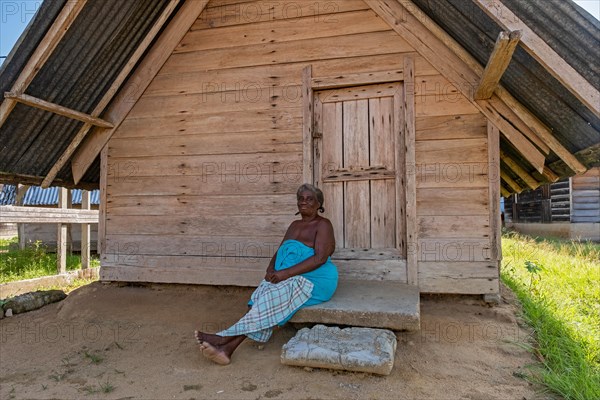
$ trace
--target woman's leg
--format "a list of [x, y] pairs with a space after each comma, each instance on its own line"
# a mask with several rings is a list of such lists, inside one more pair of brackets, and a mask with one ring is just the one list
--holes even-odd
[[246, 336], [242, 335], [226, 337], [222, 337], [217, 335], [203, 333], [196, 330], [195, 335], [203, 355], [207, 358], [216, 363], [223, 365], [229, 364], [233, 353], [246, 338]]

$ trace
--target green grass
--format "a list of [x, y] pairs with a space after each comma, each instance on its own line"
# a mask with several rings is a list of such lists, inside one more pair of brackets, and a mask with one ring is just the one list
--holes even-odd
[[[23, 250], [18, 250], [18, 239], [14, 238], [9, 240], [0, 240], [0, 283], [3, 283], [46, 276], [57, 274], [56, 257], [56, 253], [49, 253], [45, 247], [39, 242], [34, 243]], [[81, 268], [81, 261], [79, 255], [67, 255], [67, 271], [76, 270]], [[99, 260], [92, 258], [91, 263], [91, 267], [95, 267], [99, 266]]]
[[543, 383], [551, 390], [567, 399], [600, 399], [600, 245], [587, 242], [535, 239], [512, 233], [503, 235], [502, 280], [515, 292], [523, 307], [524, 316], [535, 332], [536, 344], [532, 349], [541, 361], [541, 367], [532, 369], [530, 379]]

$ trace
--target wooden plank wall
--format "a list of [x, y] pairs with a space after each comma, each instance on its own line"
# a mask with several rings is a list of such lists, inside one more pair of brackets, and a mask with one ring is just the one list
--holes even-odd
[[[102, 261], [102, 279], [240, 285], [257, 285], [288, 224], [295, 218], [295, 190], [302, 182], [302, 69], [311, 64], [313, 78], [402, 68], [405, 55], [414, 57], [417, 82], [417, 164], [464, 163], [470, 165], [487, 162], [485, 120], [439, 73], [360, 0], [282, 2], [231, 0], [213, 0], [190, 30], [108, 144], [106, 192], [105, 250]], [[471, 179], [461, 179], [459, 183], [435, 179], [435, 171], [426, 170], [418, 183], [419, 234], [424, 243], [481, 242], [488, 234], [487, 173], [476, 171]], [[426, 292], [488, 292], [487, 261], [478, 255], [472, 262], [463, 257], [449, 268], [441, 262], [421, 259], [424, 267], [419, 279]]]
[[498, 165], [491, 165], [488, 156], [487, 122], [485, 117], [459, 94], [454, 86], [439, 75], [417, 78], [416, 157], [417, 206], [418, 244], [409, 244], [409, 251], [417, 251], [419, 284], [422, 292], [460, 293], [467, 294], [494, 293], [499, 291], [498, 268], [500, 255], [493, 247], [491, 231], [489, 190], [491, 185], [499, 184], [498, 174], [493, 172]]

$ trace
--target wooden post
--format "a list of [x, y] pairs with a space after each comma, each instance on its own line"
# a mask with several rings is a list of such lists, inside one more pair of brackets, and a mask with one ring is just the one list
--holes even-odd
[[415, 93], [414, 60], [411, 56], [404, 57], [404, 81], [403, 100], [404, 120], [403, 128], [404, 132], [406, 189], [406, 222], [407, 254], [407, 282], [409, 285], [418, 286], [418, 256], [417, 252], [418, 244], [418, 235], [416, 203], [416, 178], [415, 137], [416, 125], [415, 118]]
[[[16, 187], [16, 197], [15, 206], [22, 206], [24, 202], [24, 197], [30, 186], [28, 185], [22, 185], [18, 184]], [[25, 223], [18, 223], [17, 225], [18, 229], [19, 247], [20, 250], [24, 250], [26, 245], [25, 234]]]
[[[57, 274], [66, 274], [67, 241], [67, 224], [62, 223], [58, 224], [57, 235], [57, 247], [56, 251], [57, 257]], [[59, 190], [58, 203], [58, 207], [66, 209], [68, 202], [68, 189], [60, 187]]]
[[107, 197], [108, 161], [108, 143], [100, 153], [100, 182], [99, 184], [100, 194], [98, 227], [97, 246], [97, 253], [99, 254], [101, 262], [106, 259], [106, 246], [105, 229], [106, 219]]
[[[85, 269], [89, 268], [90, 262], [90, 232], [91, 234], [90, 224], [85, 223], [81, 225], [81, 268]], [[90, 210], [90, 192], [85, 190], [82, 191], [81, 209]]]
[[489, 165], [488, 172], [488, 192], [490, 227], [490, 245], [491, 253], [490, 257], [493, 262], [498, 262], [498, 267], [501, 259], [501, 228], [502, 224], [501, 220], [500, 201], [500, 183], [501, 179], [500, 164], [500, 133], [496, 126], [488, 121], [488, 161]]

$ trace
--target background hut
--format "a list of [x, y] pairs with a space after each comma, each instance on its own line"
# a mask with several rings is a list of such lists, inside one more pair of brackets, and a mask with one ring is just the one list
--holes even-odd
[[535, 190], [512, 195], [505, 200], [505, 226], [530, 235], [551, 236], [573, 239], [600, 241], [600, 168], [596, 167], [583, 174], [560, 180], [554, 183], [546, 184]]

